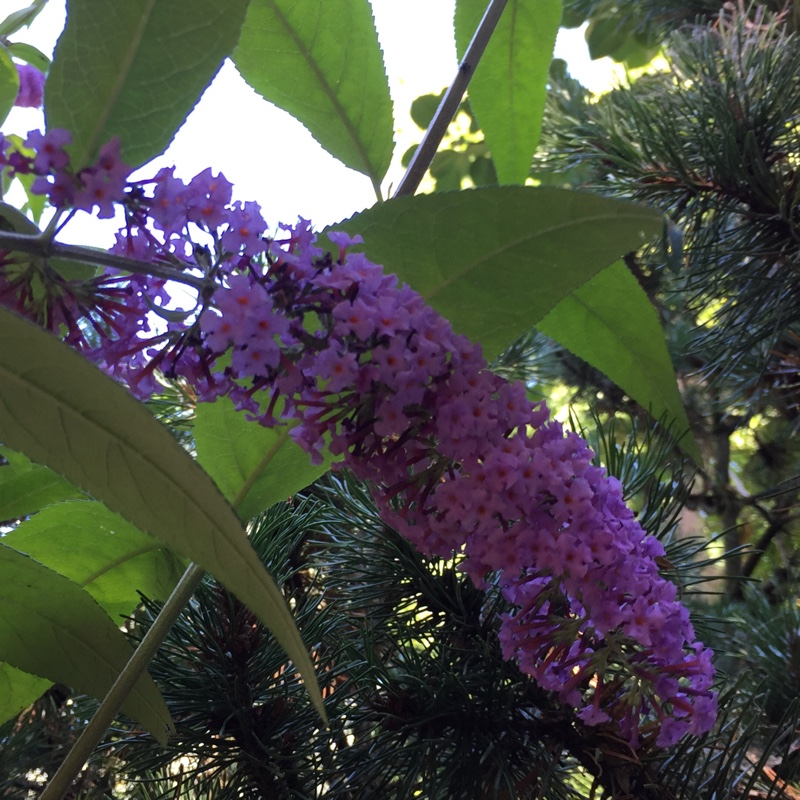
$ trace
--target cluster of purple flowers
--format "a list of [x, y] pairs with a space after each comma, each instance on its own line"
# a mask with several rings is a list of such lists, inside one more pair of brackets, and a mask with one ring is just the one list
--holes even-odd
[[[657, 744], [670, 745], [686, 733], [701, 734], [712, 726], [717, 711], [710, 651], [698, 642], [675, 585], [659, 575], [662, 545], [644, 532], [623, 500], [621, 484], [596, 465], [586, 441], [550, 419], [546, 406], [528, 401], [524, 384], [508, 382], [489, 371], [479, 348], [460, 335], [414, 291], [349, 247], [360, 242], [341, 233], [328, 234], [339, 252], [330, 255], [318, 247], [309, 224], [302, 220], [270, 240], [257, 203], [231, 203], [231, 184], [208, 169], [187, 184], [165, 169], [150, 180], [124, 185], [127, 173], [113, 144], [104, 149], [99, 164], [72, 176], [63, 157], [63, 133], [29, 136], [36, 156], [2, 155], [11, 169], [34, 171], [54, 204], [86, 208], [98, 184], [106, 194], [86, 210], [121, 201], [127, 217], [112, 252], [145, 262], [141, 275], [106, 274], [90, 282], [58, 282], [59, 314], [51, 314], [50, 328], [62, 326], [68, 340], [144, 399], [159, 387], [156, 372], [188, 382], [202, 402], [227, 394], [241, 410], [264, 425], [292, 424], [291, 436], [317, 461], [328, 450], [370, 485], [383, 517], [427, 555], [461, 559], [460, 567], [479, 585], [496, 584], [515, 610], [501, 619], [500, 638], [505, 656], [576, 710], [584, 724], [614, 723], [636, 745], [640, 731], [657, 732]], [[169, 283], [146, 274], [146, 264], [166, 265], [193, 278], [199, 287], [194, 308], [175, 309]], [[15, 255], [0, 252], [0, 301], [33, 315], [31, 302], [10, 281]], [[159, 330], [151, 330], [152, 311], [165, 319]]]
[[[158, 282], [148, 277], [115, 274], [111, 269], [99, 276], [83, 281], [67, 279], [46, 260], [15, 253], [4, 253], [0, 270], [0, 303], [31, 319], [51, 331], [62, 334], [66, 341], [90, 355], [98, 351], [97, 343], [110, 344], [132, 328], [148, 333], [148, 297], [158, 293]], [[119, 161], [119, 143], [114, 140], [104, 147], [96, 164], [74, 175], [69, 168], [69, 156], [64, 148], [71, 142], [70, 133], [54, 129], [46, 134], [32, 130], [21, 149], [0, 134], [0, 164], [12, 177], [17, 174], [36, 176], [31, 188], [33, 192], [48, 195], [52, 205], [59, 209], [80, 209], [91, 212], [97, 209], [98, 217], [113, 217], [115, 205], [125, 199], [130, 169]], [[88, 328], [92, 329], [92, 337], [87, 338]]]
[[40, 108], [43, 103], [45, 76], [40, 70], [29, 64], [15, 64], [17, 70], [19, 82], [19, 87], [17, 96], [14, 105], [18, 107], [29, 108]]

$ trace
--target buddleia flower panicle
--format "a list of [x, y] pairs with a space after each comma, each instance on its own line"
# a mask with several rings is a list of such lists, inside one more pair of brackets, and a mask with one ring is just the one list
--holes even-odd
[[[97, 184], [126, 209], [126, 223], [112, 251], [151, 264], [170, 264], [208, 281], [190, 311], [171, 315], [170, 286], [145, 274], [124, 278], [112, 272], [97, 279], [94, 303], [87, 296], [69, 306], [74, 321], [55, 316], [49, 324], [143, 399], [158, 388], [157, 373], [187, 381], [201, 402], [227, 395], [242, 412], [266, 427], [292, 424], [290, 435], [318, 464], [330, 453], [369, 485], [383, 517], [427, 556], [461, 559], [460, 566], [478, 586], [497, 585], [513, 609], [498, 621], [503, 655], [574, 709], [585, 725], [614, 724], [635, 747], [644, 731], [666, 747], [688, 733], [697, 735], [711, 729], [716, 713], [711, 652], [698, 641], [675, 585], [660, 575], [657, 560], [665, 554], [661, 543], [643, 530], [624, 501], [621, 483], [597, 466], [587, 442], [552, 419], [545, 404], [529, 402], [523, 383], [510, 383], [489, 371], [480, 347], [459, 334], [414, 291], [356, 249], [362, 238], [332, 231], [333, 256], [319, 248], [310, 223], [303, 219], [269, 237], [258, 204], [232, 202], [232, 186], [209, 169], [185, 184], [169, 169], [125, 187], [116, 144], [104, 149], [99, 164], [72, 177], [62, 155], [66, 134], [52, 132], [27, 139], [37, 153], [26, 162], [55, 200], [86, 209]], [[0, 301], [26, 312], [35, 302], [11, 278], [14, 254], [6, 254], [0, 285]], [[93, 345], [74, 332], [87, 324], [94, 330]], [[170, 321], [156, 329], [150, 322], [154, 311]], [[91, 207], [104, 214], [107, 200], [96, 198]]]

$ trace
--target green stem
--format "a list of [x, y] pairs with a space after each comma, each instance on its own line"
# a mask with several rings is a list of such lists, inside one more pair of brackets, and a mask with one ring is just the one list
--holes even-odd
[[507, 0], [491, 0], [477, 29], [459, 65], [457, 74], [444, 96], [427, 130], [393, 196], [397, 197], [414, 194], [434, 157], [451, 121], [455, 115], [472, 76], [481, 58], [507, 3]]
[[159, 648], [176, 620], [201, 582], [205, 570], [193, 563], [187, 569], [139, 645], [103, 700], [97, 711], [69, 752], [41, 795], [39, 800], [62, 800], [100, 740], [117, 715], [120, 707]]
[[145, 274], [185, 284], [201, 292], [209, 283], [206, 278], [190, 275], [179, 269], [134, 259], [93, 248], [75, 245], [69, 245], [51, 241], [43, 237], [10, 232], [0, 231], [0, 250], [23, 252], [44, 258], [57, 258], [119, 269], [134, 274]]
[[[63, 800], [80, 771], [116, 716], [122, 704], [162, 644], [180, 614], [200, 584], [205, 572], [201, 567], [195, 564], [190, 564], [156, 618], [104, 699], [93, 717], [69, 752], [38, 800]], [[239, 491], [232, 502], [233, 508], [238, 508], [252, 487], [246, 483]]]
[[383, 203], [383, 196], [381, 191], [380, 182], [375, 179], [374, 177], [370, 177], [370, 180], [377, 199], [378, 203]]
[[[59, 229], [59, 224], [67, 210], [65, 209], [61, 208], [56, 210], [47, 226], [42, 233], [41, 238], [44, 241], [52, 242]], [[65, 223], [69, 221], [74, 213], [73, 209], [69, 214]]]

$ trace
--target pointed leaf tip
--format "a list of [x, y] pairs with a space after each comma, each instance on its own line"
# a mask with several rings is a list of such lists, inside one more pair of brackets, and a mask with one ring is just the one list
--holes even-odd
[[[0, 652], [9, 664], [28, 673], [73, 687], [99, 699], [103, 698], [133, 653], [133, 649], [116, 625], [92, 598], [76, 584], [26, 555], [0, 542]], [[173, 726], [165, 702], [148, 674], [141, 676], [122, 708], [124, 712], [144, 725], [160, 743], [166, 744], [167, 735]]]
[[233, 59], [242, 76], [258, 93], [299, 120], [325, 149], [347, 166], [368, 176], [375, 187], [379, 186], [389, 167], [394, 146], [392, 104], [370, 4], [363, 0], [252, 0]]
[[255, 613], [270, 628], [305, 681], [313, 702], [324, 719], [324, 709], [311, 660], [282, 594], [261, 563], [238, 518], [210, 478], [142, 404], [88, 361], [52, 336], [9, 311], [0, 309], [0, 441], [58, 472], [143, 531], [154, 536], [209, 571]]

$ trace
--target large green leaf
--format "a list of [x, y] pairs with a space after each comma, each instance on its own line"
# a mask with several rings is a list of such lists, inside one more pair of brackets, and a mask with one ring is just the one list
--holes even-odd
[[[22, 553], [0, 542], [0, 653], [9, 664], [28, 673], [71, 686], [80, 691], [102, 699], [133, 653], [133, 649], [116, 625], [88, 594], [73, 582]], [[140, 722], [164, 745], [172, 725], [170, 715], [158, 690], [149, 675], [143, 674], [122, 707], [122, 711]]]
[[88, 501], [63, 502], [46, 508], [7, 534], [3, 541], [10, 546], [29, 555], [86, 589], [118, 625], [140, 602], [138, 591], [153, 599], [166, 600], [185, 569], [185, 565], [158, 540], [142, 532], [100, 503]]
[[0, 44], [0, 123], [4, 122], [8, 114], [14, 105], [19, 89], [19, 78], [17, 70], [6, 47]]
[[[561, 0], [539, 0], [534, 3], [523, 0], [509, 0], [468, 88], [470, 103], [490, 149], [500, 183], [524, 183], [530, 172], [532, 157], [540, 136], [548, 73], [561, 17]], [[461, 59], [486, 9], [486, 0], [456, 0], [455, 31], [458, 54]]]
[[198, 462], [204, 467], [228, 500], [233, 503], [241, 518], [247, 520], [303, 488], [326, 472], [330, 465], [312, 465], [308, 454], [291, 440], [288, 426], [271, 429], [265, 428], [238, 411], [228, 398], [221, 398], [211, 404], [205, 402], [197, 407], [194, 433]]
[[492, 187], [454, 193], [441, 193], [393, 199], [330, 227], [364, 235], [366, 255], [410, 284], [460, 332], [481, 343], [488, 358], [492, 358], [551, 311], [557, 303], [625, 253], [635, 249], [663, 231], [664, 219], [660, 213], [639, 205], [580, 192], [547, 187]]
[[393, 148], [392, 103], [370, 6], [368, 0], [252, 0], [233, 58], [237, 67], [247, 82], [266, 99], [287, 111], [303, 123], [322, 146], [346, 165], [369, 176], [377, 190], [390, 164]]
[[33, 0], [33, 2], [28, 6], [13, 12], [0, 23], [0, 37], [9, 37], [31, 24], [42, 10], [46, 4], [48, 0]]
[[268, 626], [300, 672], [320, 713], [324, 713], [313, 666], [281, 592], [264, 568], [237, 517], [207, 474], [198, 466], [161, 424], [120, 386], [63, 343], [13, 313], [0, 309], [0, 441], [57, 471], [135, 525], [211, 572]]
[[[615, 270], [596, 283], [587, 283], [622, 255], [664, 231], [662, 214], [641, 206], [589, 194], [548, 187], [497, 187], [450, 194], [446, 193], [392, 200], [331, 227], [364, 235], [366, 255], [407, 281], [461, 332], [481, 343], [485, 354], [491, 359], [521, 334], [548, 318], [546, 332], [608, 375], [644, 407], [673, 424], [682, 433], [688, 425], [661, 332], [649, 301]], [[595, 317], [590, 327], [586, 313], [581, 314], [583, 329], [575, 334], [570, 326], [588, 297]], [[697, 458], [696, 448], [689, 442], [687, 452]], [[636, 339], [650, 339], [650, 348]]]
[[45, 109], [48, 128], [67, 128], [73, 135], [73, 166], [82, 167], [93, 161], [100, 147], [113, 136], [120, 137], [122, 161], [137, 167], [162, 152], [236, 44], [247, 6], [247, 0], [130, 0], [68, 0], [67, 24], [58, 42], [45, 90]]
[[[549, 314], [537, 323], [537, 328], [601, 371], [657, 418], [668, 418], [673, 424], [677, 436], [690, 430], [661, 327], [655, 311], [646, 294], [621, 260], [602, 271], [562, 300]], [[702, 458], [695, 442], [689, 434], [681, 443], [687, 453], [700, 463]]]
[[[101, 504], [93, 502], [66, 502], [44, 509], [32, 519], [24, 522], [5, 536], [4, 543], [29, 555], [83, 587], [113, 619], [129, 614], [139, 602], [138, 590], [152, 598], [165, 600], [183, 572], [183, 567], [175, 555], [164, 549], [157, 540], [142, 533]], [[48, 688], [49, 682], [15, 669], [7, 664], [0, 664], [0, 724], [28, 706]], [[43, 470], [51, 475], [56, 475], [40, 465], [31, 465], [33, 471]], [[0, 484], [0, 496], [4, 487]]]
[[0, 521], [6, 521], [29, 515], [50, 504], [86, 496], [61, 476], [46, 467], [33, 463], [23, 455], [0, 446], [0, 453], [8, 462], [0, 468]]
[[16, 716], [36, 700], [52, 685], [53, 682], [17, 669], [8, 664], [0, 663], [0, 725]]
[[8, 44], [7, 48], [12, 57], [19, 59], [39, 69], [45, 76], [49, 70], [52, 60], [37, 48], [25, 42], [14, 42]]

